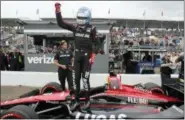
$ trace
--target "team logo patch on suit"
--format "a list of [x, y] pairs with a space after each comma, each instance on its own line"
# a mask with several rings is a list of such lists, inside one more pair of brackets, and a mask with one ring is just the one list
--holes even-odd
[[90, 32], [92, 30], [89, 28], [85, 31]]
[[60, 54], [63, 54], [65, 52], [61, 51], [60, 50]]

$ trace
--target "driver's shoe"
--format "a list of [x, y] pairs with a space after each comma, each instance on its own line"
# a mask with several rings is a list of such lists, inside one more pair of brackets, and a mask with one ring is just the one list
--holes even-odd
[[70, 110], [72, 111], [76, 111], [74, 110], [80, 109], [80, 103], [77, 101], [76, 101], [71, 105]]

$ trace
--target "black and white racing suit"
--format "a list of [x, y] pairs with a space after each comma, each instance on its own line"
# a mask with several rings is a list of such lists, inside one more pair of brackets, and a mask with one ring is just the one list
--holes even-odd
[[89, 100], [90, 82], [89, 84], [90, 69], [90, 65], [89, 60], [91, 56], [93, 43], [95, 40], [96, 33], [96, 29], [94, 26], [90, 25], [81, 26], [79, 25], [75, 25], [64, 22], [60, 11], [56, 12], [56, 19], [59, 27], [66, 29], [73, 32], [74, 36], [74, 43], [75, 47], [74, 52], [75, 52], [74, 59], [73, 80], [74, 89], [76, 89], [75, 96], [75, 100], [78, 101], [79, 101], [80, 83], [81, 76], [82, 76], [84, 91], [85, 89], [86, 93], [85, 97]]

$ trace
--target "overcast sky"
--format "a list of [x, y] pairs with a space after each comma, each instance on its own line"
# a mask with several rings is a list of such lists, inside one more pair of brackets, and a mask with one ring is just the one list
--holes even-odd
[[[143, 14], [144, 10], [145, 12], [146, 10], [145, 19], [170, 20], [184, 20], [184, 1], [63, 1], [59, 3], [63, 4], [62, 5], [62, 13], [64, 17], [75, 17], [77, 9], [83, 6], [89, 7], [92, 11], [92, 17], [95, 18], [131, 18], [135, 18], [144, 19]], [[39, 9], [39, 15], [41, 18], [48, 17], [53, 18], [55, 17], [55, 13], [54, 4], [56, 1], [1, 1], [1, 18], [13, 18], [17, 17], [22, 18], [37, 19], [39, 18], [37, 14], [36, 13], [37, 9]], [[108, 13], [109, 7], [110, 9], [110, 16]], [[163, 10], [163, 17], [161, 17], [161, 13]], [[16, 12], [17, 10], [17, 14], [16, 16]]]

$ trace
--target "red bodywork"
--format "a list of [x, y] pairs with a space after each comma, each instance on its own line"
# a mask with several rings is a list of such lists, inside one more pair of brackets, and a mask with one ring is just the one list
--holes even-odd
[[[121, 83], [121, 75], [116, 75], [118, 76], [108, 77], [108, 89], [105, 93], [101, 93], [107, 96], [125, 97], [128, 97], [136, 99], [140, 99], [144, 98], [144, 99], [157, 101], [166, 103], [169, 102], [182, 102], [182, 101], [176, 98], [167, 96], [163, 94], [151, 93], [153, 92], [143, 89], [142, 90], [137, 88], [137, 87], [129, 85], [125, 85]], [[118, 82], [116, 84], [118, 85], [117, 88], [112, 88], [111, 86], [111, 82], [116, 83], [114, 82]], [[161, 89], [156, 87], [155, 89], [157, 89], [161, 90]]]
[[108, 90], [104, 93], [101, 93], [107, 95], [105, 96], [110, 96], [125, 97], [129, 97], [140, 98], [144, 98], [149, 100], [153, 100], [167, 102], [180, 102], [180, 100], [176, 98], [170, 97], [165, 95], [159, 94], [149, 93], [138, 90], [135, 89], [134, 86], [124, 85], [122, 85], [122, 89], [118, 90]]
[[[118, 88], [111, 88], [110, 84], [110, 80], [108, 80], [108, 84], [109, 84], [108, 88], [105, 92], [96, 94], [90, 97], [92, 97], [93, 98], [101, 96], [108, 96], [113, 97], [122, 98], [122, 97], [127, 99], [128, 101], [126, 102], [134, 103], [135, 99], [144, 99], [148, 101], [151, 100], [162, 103], [166, 103], [171, 102], [171, 103], [184, 102], [180, 100], [179, 99], [167, 96], [162, 94], [152, 93], [149, 91], [143, 91], [139, 89], [135, 89], [137, 88], [135, 86], [125, 85], [121, 84], [121, 78], [119, 77], [111, 77], [107, 78], [110, 79], [114, 82], [117, 82]], [[64, 91], [62, 92], [47, 94], [40, 95], [23, 98], [20, 98], [3, 102], [2, 101], [0, 105], [3, 106], [17, 104], [32, 103], [44, 101], [66, 101], [66, 97], [69, 95], [69, 91]], [[137, 103], [140, 104], [147, 104], [145, 100], [145, 103]], [[83, 99], [85, 98], [80, 98]], [[130, 98], [130, 102], [129, 100]]]

